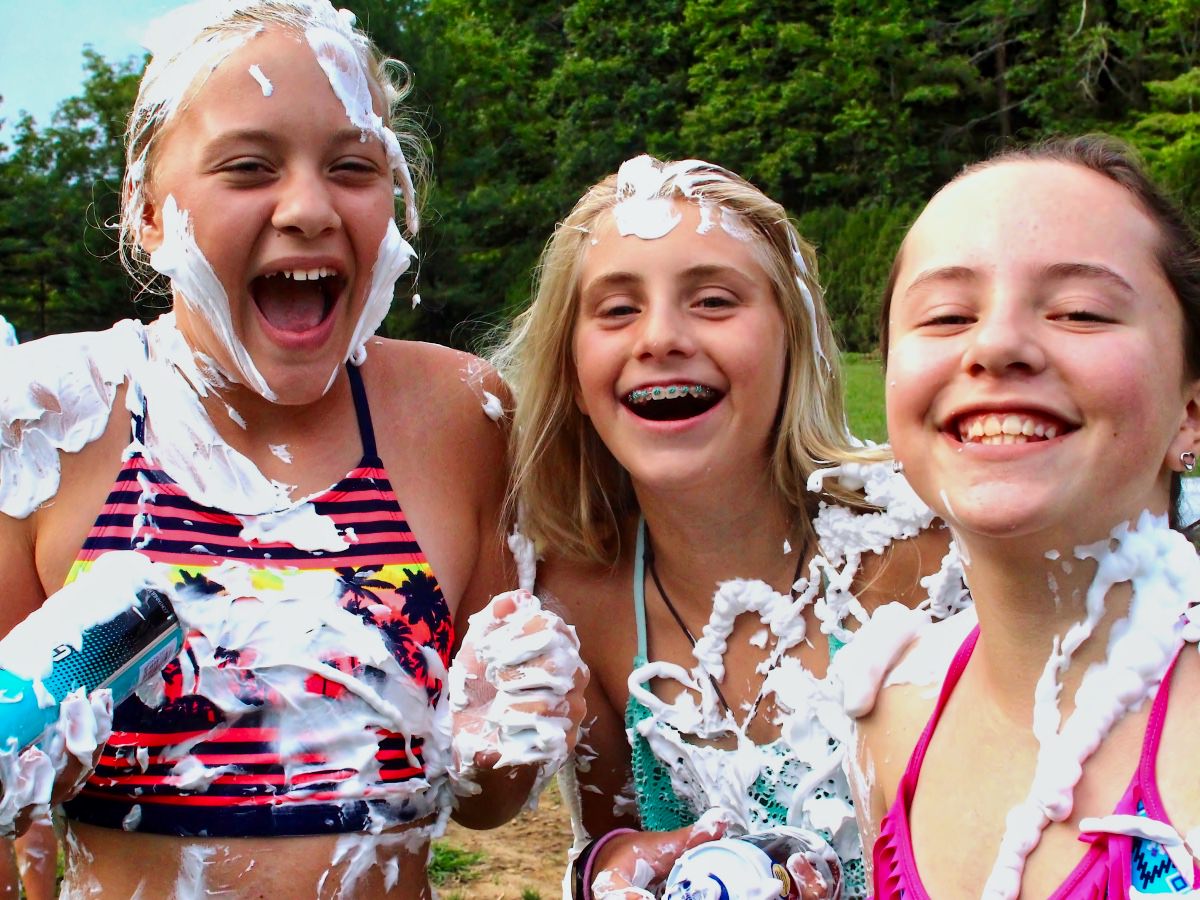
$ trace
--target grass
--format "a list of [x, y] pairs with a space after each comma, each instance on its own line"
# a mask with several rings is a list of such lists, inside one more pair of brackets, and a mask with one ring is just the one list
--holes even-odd
[[522, 891], [522, 900], [541, 900], [541, 895], [538, 890], [531, 888], [524, 888]]
[[434, 885], [441, 885], [450, 879], [460, 882], [467, 882], [478, 876], [475, 868], [484, 860], [484, 854], [480, 852], [463, 850], [443, 841], [435, 841], [432, 846], [432, 853], [429, 868], [429, 878]]
[[874, 354], [846, 353], [843, 357], [843, 369], [845, 382], [847, 419], [852, 433], [857, 437], [882, 443], [887, 441], [886, 417], [884, 407], [884, 379], [881, 360]]

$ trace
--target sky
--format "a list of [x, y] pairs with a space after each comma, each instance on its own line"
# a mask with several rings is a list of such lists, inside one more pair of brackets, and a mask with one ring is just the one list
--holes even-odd
[[[184, 4], [184, 0], [0, 0], [0, 118], [14, 123], [20, 110], [24, 109], [33, 115], [40, 126], [49, 124], [51, 114], [60, 102], [79, 93], [84, 79], [82, 50], [87, 43], [112, 62], [142, 54], [140, 39], [148, 23], [162, 13]], [[0, 144], [9, 128], [5, 125], [0, 131]]]

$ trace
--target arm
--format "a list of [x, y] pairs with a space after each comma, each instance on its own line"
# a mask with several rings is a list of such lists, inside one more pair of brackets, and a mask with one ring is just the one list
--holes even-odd
[[589, 676], [579, 657], [574, 631], [530, 595], [521, 592], [503, 593], [518, 582], [518, 569], [505, 544], [511, 524], [503, 515], [507, 484], [503, 425], [490, 418], [509, 398], [494, 372], [471, 359], [466, 367], [473, 400], [471, 427], [483, 430], [473, 445], [471, 461], [479, 475], [478, 546], [474, 568], [457, 610], [456, 621], [462, 641], [451, 674], [451, 702], [455, 709], [452, 757], [458, 771], [456, 820], [469, 828], [492, 828], [514, 817], [573, 750], [584, 708], [583, 692]]

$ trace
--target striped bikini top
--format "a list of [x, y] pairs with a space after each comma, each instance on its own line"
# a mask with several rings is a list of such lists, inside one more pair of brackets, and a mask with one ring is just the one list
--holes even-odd
[[[1097, 900], [1153, 894], [1181, 894], [1189, 896], [1200, 880], [1194, 863], [1181, 873], [1164, 846], [1148, 838], [1123, 834], [1099, 832], [1082, 834], [1080, 840], [1091, 844], [1083, 857], [1052, 895], [1049, 900]], [[980, 634], [976, 625], [955, 655], [930, 719], [915, 748], [900, 781], [893, 804], [881, 822], [880, 832], [873, 849], [874, 897], [878, 900], [930, 900], [921, 880], [912, 845], [909, 813], [927, 748], [945, 706], [966, 667]], [[1157, 756], [1169, 700], [1174, 660], [1159, 685], [1146, 727], [1138, 768], [1114, 810], [1115, 815], [1138, 816], [1171, 825], [1158, 789], [1156, 771]]]
[[453, 632], [449, 608], [402, 511], [377, 452], [364, 386], [357, 368], [347, 366], [364, 454], [360, 463], [333, 487], [309, 499], [317, 514], [331, 520], [347, 546], [341, 550], [302, 550], [290, 544], [242, 537], [245, 518], [199, 504], [141, 452], [145, 411], [134, 419], [135, 441], [67, 579], [73, 582], [107, 551], [133, 549], [170, 568], [188, 610], [178, 609], [186, 633], [184, 648], [153, 680], [115, 709], [112, 736], [80, 794], [64, 806], [70, 817], [94, 825], [181, 836], [301, 835], [372, 830], [422, 818], [436, 811], [439, 777], [426, 771], [426, 752], [440, 760], [443, 751], [426, 743], [443, 698]]

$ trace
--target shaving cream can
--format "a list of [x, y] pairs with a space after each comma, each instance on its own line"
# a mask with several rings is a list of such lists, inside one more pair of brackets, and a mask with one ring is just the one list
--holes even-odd
[[787, 859], [801, 852], [825, 882], [826, 890], [821, 896], [827, 900], [838, 900], [841, 896], [841, 868], [829, 845], [818, 834], [799, 828], [780, 826], [771, 830], [737, 838], [725, 838], [693, 847], [677, 859], [666, 881], [664, 900], [786, 900], [797, 900], [804, 896], [805, 885], [796, 882], [786, 867]]
[[[141, 684], [161, 671], [183, 647], [183, 632], [168, 598], [159, 591], [147, 588], [137, 592], [135, 602], [116, 615], [84, 630], [78, 647], [65, 642], [53, 648], [50, 674], [32, 681], [0, 667], [0, 749], [15, 737], [16, 749], [21, 750], [36, 742], [48, 726], [57, 721], [59, 704], [73, 691], [82, 688], [89, 694], [99, 688], [108, 688], [112, 693], [114, 705], [129, 697]], [[3, 646], [12, 636], [0, 642], [0, 658]]]

